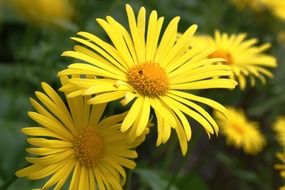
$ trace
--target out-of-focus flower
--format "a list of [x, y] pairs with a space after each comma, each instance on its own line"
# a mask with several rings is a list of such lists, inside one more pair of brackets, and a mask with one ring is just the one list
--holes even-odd
[[[25, 158], [33, 165], [29, 166], [16, 172], [17, 177], [26, 177], [32, 180], [42, 179], [50, 176], [49, 180], [45, 183], [41, 189], [48, 189], [54, 186], [54, 189], [61, 189], [68, 178], [72, 175], [69, 189], [122, 189], [122, 185], [125, 183], [126, 175], [123, 167], [133, 169], [136, 165], [133, 159], [137, 157], [137, 152], [133, 149], [140, 144], [144, 139], [148, 129], [141, 136], [131, 143], [127, 140], [129, 135], [120, 131], [121, 122], [125, 117], [127, 113], [101, 118], [104, 111], [106, 104], [88, 105], [87, 102], [88, 97], [78, 96], [74, 98], [67, 99], [68, 107], [56, 92], [47, 83], [41, 83], [45, 93], [37, 92], [35, 93], [40, 103], [31, 98], [31, 102], [36, 111], [27, 113], [40, 126], [23, 128], [22, 132], [30, 137], [26, 140], [34, 147], [26, 149], [29, 154], [37, 156]], [[62, 77], [63, 85], [66, 80]]]
[[285, 21], [285, 1], [283, 0], [231, 0], [236, 7], [240, 9], [249, 8], [257, 12], [261, 12], [266, 10], [270, 12], [275, 16], [280, 19]]
[[11, 4], [19, 14], [20, 15], [22, 16], [28, 21], [38, 25], [45, 25], [62, 26], [64, 27], [70, 23], [72, 18], [74, 14], [74, 10], [69, 0], [11, 0]]
[[225, 136], [226, 140], [227, 143], [236, 147], [237, 148], [242, 148], [245, 153], [250, 154], [256, 154], [262, 150], [266, 143], [265, 137], [263, 136], [258, 127], [258, 123], [254, 122], [248, 120], [242, 110], [235, 109], [231, 107], [227, 107], [229, 113], [227, 116], [227, 118], [222, 115], [221, 114], [216, 112], [215, 115], [217, 119], [217, 123], [218, 123], [221, 129], [221, 133]]
[[72, 39], [82, 44], [75, 46], [74, 51], [65, 51], [63, 56], [79, 59], [81, 63], [73, 63], [65, 70], [59, 72], [59, 76], [72, 75], [94, 75], [94, 79], [78, 78], [69, 79], [70, 84], [63, 86], [61, 90], [69, 93], [69, 97], [80, 95], [96, 95], [87, 102], [91, 104], [98, 104], [122, 99], [121, 104], [126, 105], [131, 103], [132, 105], [122, 124], [121, 131], [129, 131], [131, 136], [135, 137], [141, 135], [147, 125], [150, 115], [151, 108], [153, 108], [158, 122], [157, 127], [158, 133], [157, 146], [168, 141], [172, 129], [176, 130], [183, 155], [187, 153], [187, 143], [191, 138], [191, 127], [185, 115], [192, 117], [204, 127], [208, 135], [218, 133], [218, 126], [208, 112], [197, 103], [203, 103], [225, 114], [227, 110], [221, 105], [213, 100], [191, 94], [189, 90], [220, 88], [233, 89], [236, 85], [236, 81], [227, 78], [232, 74], [230, 66], [213, 64], [223, 59], [207, 57], [213, 50], [203, 50], [190, 47], [189, 43], [197, 28], [196, 24], [191, 26], [177, 41], [177, 28], [180, 17], [173, 18], [161, 35], [163, 17], [159, 18], [156, 11], [152, 11], [147, 22], [146, 17], [146, 11], [144, 7], [140, 8], [137, 19], [131, 6], [127, 5], [126, 9], [130, 28], [130, 32], [112, 17], [108, 16], [106, 20], [96, 19], [111, 40], [112, 44], [107, 43], [96, 36], [86, 32], [78, 32], [79, 37], [73, 37]]
[[228, 65], [232, 68], [233, 78], [237, 80], [241, 89], [245, 89], [246, 85], [246, 79], [249, 78], [251, 87], [256, 84], [256, 78], [260, 79], [264, 83], [266, 82], [266, 78], [263, 76], [272, 77], [272, 73], [267, 68], [273, 68], [277, 66], [276, 59], [272, 56], [264, 53], [271, 45], [268, 43], [258, 46], [254, 45], [259, 41], [256, 39], [251, 39], [245, 40], [247, 34], [234, 34], [230, 35], [226, 33], [221, 33], [218, 31], [216, 31], [214, 37], [210, 37], [208, 36], [204, 37], [208, 42], [208, 46], [211, 46], [217, 50], [208, 56], [211, 58], [223, 58], [227, 61], [221, 63]]
[[285, 21], [285, 1], [283, 0], [261, 0], [267, 8], [270, 11], [277, 17], [280, 19]]
[[281, 117], [277, 118], [277, 119], [273, 125], [273, 130], [275, 131], [277, 140], [284, 149], [285, 147], [285, 117]]
[[[281, 153], [277, 153], [276, 155], [278, 159], [282, 162], [281, 164], [277, 164], [275, 165], [275, 169], [280, 170], [280, 176], [283, 178], [285, 178], [285, 153], [283, 152]], [[282, 186], [278, 189], [281, 190], [285, 190], [285, 184], [284, 186]]]
[[230, 0], [235, 6], [236, 4], [236, 7], [240, 9], [244, 9], [248, 7], [254, 11], [259, 12], [263, 11], [265, 7], [264, 6], [264, 5], [261, 0]]

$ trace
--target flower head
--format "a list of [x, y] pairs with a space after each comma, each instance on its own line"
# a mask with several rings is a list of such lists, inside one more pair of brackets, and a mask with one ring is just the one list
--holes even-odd
[[276, 138], [278, 142], [279, 142], [281, 146], [285, 148], [285, 117], [279, 117], [275, 122], [273, 126], [273, 130], [274, 130], [276, 134]]
[[235, 4], [237, 8], [242, 9], [246, 8], [248, 7], [254, 11], [258, 12], [263, 11], [265, 7], [264, 6], [264, 5], [262, 1], [264, 0], [231, 0], [231, 2], [233, 2], [234, 6]]
[[51, 25], [62, 26], [66, 25], [67, 22], [70, 22], [73, 16], [74, 12], [73, 8], [70, 3], [69, 0], [11, 0], [11, 5], [23, 16], [29, 21], [35, 24], [42, 25]]
[[[285, 153], [283, 152], [281, 153], [277, 153], [276, 155], [278, 159], [283, 163], [281, 164], [277, 164], [275, 165], [275, 169], [280, 170], [280, 174], [282, 178], [285, 178]], [[285, 189], [285, 185], [281, 187], [280, 186], [279, 190], [283, 190]]]
[[226, 61], [222, 63], [229, 65], [232, 68], [233, 76], [239, 83], [240, 88], [243, 89], [246, 87], [247, 80], [245, 79], [249, 78], [251, 86], [254, 86], [256, 82], [256, 78], [260, 79], [263, 83], [267, 82], [265, 76], [272, 77], [272, 73], [267, 68], [273, 68], [277, 66], [276, 59], [272, 56], [262, 53], [270, 47], [270, 44], [267, 43], [260, 46], [256, 46], [257, 39], [251, 39], [245, 40], [246, 36], [245, 34], [234, 34], [230, 35], [226, 33], [221, 33], [218, 31], [216, 31], [214, 37], [206, 36], [202, 36], [199, 38], [203, 38], [208, 41], [207, 45], [213, 47], [217, 50], [208, 56], [214, 58], [224, 58]]
[[[61, 90], [69, 93], [69, 97], [80, 95], [96, 95], [87, 102], [91, 104], [98, 104], [120, 99], [123, 105], [132, 104], [130, 109], [122, 124], [121, 131], [129, 131], [136, 136], [140, 136], [144, 130], [149, 119], [152, 107], [156, 116], [158, 134], [157, 145], [167, 142], [173, 128], [177, 133], [183, 154], [187, 152], [187, 142], [191, 137], [191, 129], [186, 116], [187, 115], [193, 118], [201, 124], [209, 135], [218, 132], [218, 126], [208, 112], [196, 103], [203, 103], [225, 114], [226, 109], [215, 101], [188, 93], [191, 90], [218, 88], [227, 88], [231, 89], [235, 87], [236, 81], [227, 78], [231, 75], [230, 67], [226, 65], [213, 65], [221, 58], [210, 58], [206, 57], [214, 50], [204, 50], [196, 48], [189, 49], [189, 43], [197, 28], [196, 24], [191, 26], [182, 35], [177, 41], [177, 28], [180, 17], [173, 18], [161, 35], [164, 17], [158, 17], [156, 10], [151, 12], [147, 22], [146, 17], [146, 11], [144, 7], [140, 8], [137, 19], [131, 7], [127, 4], [126, 8], [130, 30], [130, 32], [112, 17], [107, 16], [106, 20], [97, 19], [97, 21], [110, 38], [111, 45], [94, 35], [86, 32], [79, 32], [77, 37], [71, 38], [81, 44], [74, 47], [74, 51], [65, 51], [63, 55], [81, 60], [68, 66], [68, 69], [59, 72], [59, 76], [78, 75], [83, 77], [70, 79], [68, 85], [64, 85]], [[84, 75], [93, 77], [84, 79]]]
[[264, 10], [271, 12], [273, 15], [282, 20], [285, 21], [285, 1], [283, 0], [231, 0], [238, 8], [243, 9], [247, 7], [253, 10], [254, 11], [259, 12], [266, 11]]
[[[17, 177], [26, 177], [32, 180], [42, 179], [50, 176], [49, 180], [43, 185], [42, 189], [47, 189], [55, 185], [54, 189], [60, 189], [71, 175], [70, 189], [100, 189], [122, 189], [126, 176], [123, 166], [132, 170], [135, 166], [135, 162], [131, 159], [137, 158], [137, 153], [133, 149], [141, 143], [144, 139], [144, 135], [131, 142], [133, 143], [128, 142], [128, 133], [123, 133], [120, 131], [121, 123], [127, 113], [102, 118], [106, 104], [88, 105], [87, 102], [88, 97], [77, 96], [73, 98], [67, 99], [68, 107], [56, 92], [47, 83], [42, 83], [44, 93], [40, 92], [35, 92], [39, 102], [31, 98], [31, 102], [36, 111], [27, 113], [34, 121], [38, 123], [38, 127], [31, 127], [23, 128], [22, 132], [30, 137], [26, 140], [33, 146], [25, 150], [36, 157], [29, 156], [25, 159], [32, 164], [31, 165], [16, 172]], [[63, 77], [63, 85], [67, 81]]]
[[272, 14], [276, 16], [278, 18], [284, 21], [285, 21], [285, 1], [283, 0], [261, 0], [264, 5], [265, 5], [268, 10], [272, 12]]
[[256, 122], [249, 121], [246, 117], [243, 111], [235, 109], [231, 107], [228, 107], [229, 114], [227, 119], [219, 113], [216, 113], [217, 122], [221, 128], [221, 132], [226, 138], [227, 143], [233, 145], [237, 148], [241, 148], [243, 149], [245, 153], [251, 154], [255, 154], [261, 151], [265, 145], [266, 143], [265, 139], [261, 132], [260, 131]]

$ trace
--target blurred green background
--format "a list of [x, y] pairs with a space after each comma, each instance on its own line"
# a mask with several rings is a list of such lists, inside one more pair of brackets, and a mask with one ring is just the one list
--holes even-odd
[[[140, 6], [146, 7], [148, 13], [154, 9], [168, 21], [175, 16], [181, 16], [179, 28], [181, 32], [185, 31], [191, 24], [195, 23], [199, 25], [198, 33], [213, 34], [215, 29], [230, 33], [246, 32], [251, 37], [257, 37], [261, 43], [266, 42], [272, 43], [272, 47], [268, 53], [274, 55], [278, 60], [279, 67], [274, 70], [274, 78], [269, 80], [266, 85], [259, 84], [254, 88], [249, 88], [245, 91], [240, 91], [237, 87], [234, 91], [219, 90], [219, 92], [211, 90], [202, 92], [204, 96], [217, 100], [223, 104], [241, 107], [245, 110], [249, 118], [259, 122], [263, 133], [267, 138], [267, 146], [262, 152], [255, 156], [246, 155], [241, 151], [225, 145], [224, 137], [213, 137], [209, 140], [202, 128], [192, 121], [193, 135], [187, 156], [182, 157], [175, 135], [171, 139], [168, 143], [159, 147], [155, 147], [156, 134], [155, 130], [148, 136], [146, 140], [138, 149], [137, 168], [129, 173], [128, 182], [124, 189], [131, 189], [176, 190], [180, 189], [195, 190], [273, 190], [285, 183], [273, 167], [278, 162], [274, 154], [282, 149], [276, 141], [272, 129], [272, 122], [280, 115], [285, 114], [285, 56], [285, 41], [280, 33], [285, 30], [285, 21], [280, 20], [267, 11], [259, 12], [248, 8], [240, 9], [228, 0], [147, 0], [128, 1], [118, 0], [71, 0], [69, 13], [64, 19], [54, 23], [48, 23], [43, 12], [35, 12], [36, 20], [32, 20], [23, 9], [28, 7], [22, 7], [15, 5], [21, 1], [4, 0], [0, 2], [0, 189], [19, 190], [27, 190], [41, 186], [41, 181], [34, 182], [23, 179], [14, 180], [14, 172], [27, 164], [24, 159], [26, 146], [25, 137], [19, 130], [23, 127], [35, 125], [27, 116], [26, 112], [32, 109], [28, 98], [34, 95], [34, 91], [40, 90], [40, 83], [45, 80], [55, 88], [60, 87], [56, 75], [58, 71], [65, 68], [71, 61], [61, 57], [61, 53], [72, 48], [73, 43], [69, 38], [79, 31], [84, 30], [95, 34], [106, 39], [104, 32], [95, 22], [95, 18], [103, 18], [108, 15], [113, 16], [126, 26], [127, 22], [124, 4], [128, 3], [132, 5], [137, 12]], [[112, 105], [109, 109], [110, 113], [117, 109], [116, 105]], [[33, 8], [33, 0], [29, 7]]]

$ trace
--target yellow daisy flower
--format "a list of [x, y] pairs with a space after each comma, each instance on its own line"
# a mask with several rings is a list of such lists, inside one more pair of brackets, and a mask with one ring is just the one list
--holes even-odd
[[250, 121], [247, 119], [243, 111], [235, 109], [231, 107], [227, 107], [229, 113], [226, 118], [222, 115], [219, 113], [215, 113], [216, 118], [218, 123], [221, 128], [221, 132], [226, 138], [227, 143], [231, 145], [233, 145], [237, 148], [242, 148], [245, 153], [252, 154], [256, 154], [262, 150], [266, 143], [264, 136], [263, 136], [258, 127], [258, 123]]
[[[98, 24], [105, 30], [111, 41], [111, 45], [94, 35], [86, 32], [78, 32], [79, 37], [73, 37], [72, 39], [82, 44], [74, 46], [74, 51], [67, 51], [62, 54], [65, 56], [75, 58], [81, 61], [72, 64], [65, 70], [59, 72], [59, 76], [72, 75], [93, 75], [97, 78], [87, 79], [82, 77], [70, 79], [70, 84], [62, 86], [61, 90], [69, 93], [69, 97], [80, 95], [97, 95], [88, 100], [89, 104], [98, 104], [120, 99], [122, 104], [127, 105], [132, 101], [132, 105], [122, 124], [121, 132], [129, 130], [132, 136], [140, 136], [144, 130], [149, 119], [151, 108], [153, 108], [156, 116], [158, 134], [157, 145], [168, 141], [172, 128], [176, 131], [184, 156], [187, 150], [187, 142], [191, 137], [191, 129], [185, 114], [193, 118], [201, 124], [209, 135], [218, 132], [218, 126], [211, 116], [198, 103], [203, 103], [224, 113], [226, 109], [215, 101], [186, 92], [186, 90], [195, 90], [217, 88], [227, 88], [231, 89], [235, 87], [236, 81], [228, 79], [231, 74], [230, 68], [225, 65], [212, 64], [223, 59], [217, 58], [210, 59], [206, 57], [214, 50], [205, 51], [195, 48], [189, 49], [189, 43], [198, 26], [192, 25], [177, 41], [177, 28], [180, 17], [173, 18], [166, 28], [164, 33], [160, 36], [162, 25], [164, 18], [158, 16], [156, 11], [151, 12], [148, 23], [146, 19], [146, 11], [144, 7], [140, 8], [137, 20], [131, 6], [125, 5], [129, 24], [130, 32], [113, 18], [107, 15], [106, 20], [97, 19]], [[212, 78], [217, 76], [222, 78]]]
[[11, 0], [10, 3], [15, 9], [16, 10], [29, 21], [35, 24], [41, 25], [52, 24], [50, 25], [62, 26], [66, 25], [66, 22], [70, 22], [74, 14], [74, 11], [69, 0]]
[[273, 14], [280, 19], [285, 21], [285, 1], [283, 0], [261, 0], [262, 2], [272, 13]]
[[235, 5], [236, 5], [237, 8], [242, 9], [249, 7], [251, 9], [255, 11], [259, 12], [264, 10], [264, 3], [263, 5], [262, 0], [229, 0]]
[[208, 41], [208, 45], [216, 48], [216, 51], [212, 53], [209, 57], [214, 58], [222, 58], [226, 59], [226, 62], [222, 62], [228, 65], [232, 68], [234, 78], [238, 80], [241, 89], [245, 89], [246, 85], [246, 78], [249, 78], [251, 86], [254, 86], [256, 82], [256, 78], [260, 79], [264, 83], [266, 82], [266, 78], [263, 76], [272, 77], [272, 73], [266, 68], [273, 68], [277, 66], [275, 57], [262, 53], [270, 47], [269, 43], [264, 44], [260, 46], [254, 46], [259, 41], [256, 39], [251, 39], [245, 40], [247, 34], [234, 34], [230, 35], [226, 33], [221, 33], [218, 31], [216, 31], [214, 37], [205, 37]]
[[273, 126], [273, 130], [275, 131], [276, 135], [276, 137], [281, 146], [285, 148], [285, 117], [279, 117], [276, 121]]
[[[283, 152], [281, 153], [277, 153], [276, 155], [278, 159], [283, 163], [281, 164], [277, 164], [275, 165], [275, 169], [280, 170], [280, 174], [282, 178], [285, 178], [285, 153]], [[281, 190], [285, 190], [285, 184], [284, 186], [282, 186], [278, 189]]]
[[274, 15], [280, 19], [285, 20], [285, 1], [283, 0], [231, 0], [235, 6], [236, 5], [239, 9], [243, 9], [247, 7], [248, 7], [253, 10], [259, 12], [265, 11], [265, 10], [269, 11]]
[[[31, 127], [23, 128], [22, 132], [29, 136], [26, 141], [34, 147], [25, 149], [27, 152], [37, 157], [26, 157], [26, 159], [31, 165], [16, 172], [17, 177], [26, 177], [31, 180], [36, 180], [45, 178], [50, 176], [49, 180], [43, 185], [42, 189], [48, 189], [54, 186], [54, 189], [60, 189], [72, 174], [69, 190], [82, 189], [86, 190], [91, 189], [121, 189], [126, 179], [126, 174], [123, 167], [133, 169], [136, 165], [133, 159], [137, 157], [137, 153], [133, 149], [143, 141], [145, 136], [143, 135], [132, 143], [127, 143], [128, 134], [120, 132], [121, 123], [127, 113], [115, 115], [101, 119], [105, 108], [106, 104], [88, 105], [87, 102], [88, 97], [78, 96], [74, 98], [67, 99], [68, 107], [56, 92], [47, 83], [42, 83], [44, 93], [40, 92], [35, 93], [40, 102], [30, 98], [31, 102], [36, 111], [27, 113], [34, 121], [38, 123], [38, 127]], [[62, 79], [64, 84], [67, 79]]]

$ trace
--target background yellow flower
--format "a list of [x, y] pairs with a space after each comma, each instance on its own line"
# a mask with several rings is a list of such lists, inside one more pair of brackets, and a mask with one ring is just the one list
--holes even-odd
[[266, 10], [272, 13], [273, 15], [282, 20], [285, 21], [285, 1], [283, 0], [230, 0], [240, 9], [249, 8], [257, 12], [261, 12]]
[[261, 0], [261, 1], [275, 16], [284, 21], [285, 21], [285, 1], [283, 0]]
[[224, 58], [226, 61], [221, 63], [228, 65], [232, 68], [233, 78], [237, 80], [241, 89], [245, 89], [248, 79], [251, 86], [255, 86], [257, 77], [263, 83], [267, 82], [265, 77], [272, 77], [272, 73], [267, 68], [274, 68], [277, 66], [276, 59], [272, 56], [264, 53], [265, 50], [269, 49], [270, 45], [269, 42], [259, 46], [255, 44], [259, 41], [255, 38], [251, 39], [246, 39], [246, 34], [231, 34], [223, 33], [216, 31], [213, 37], [205, 36], [201, 36], [197, 38], [204, 38], [204, 41], [208, 41], [208, 45], [216, 49], [209, 57], [214, 58]]
[[244, 152], [248, 154], [256, 154], [260, 152], [264, 147], [266, 143], [265, 137], [263, 135], [258, 127], [258, 123], [254, 122], [248, 120], [244, 112], [240, 110], [236, 109], [232, 107], [227, 107], [227, 108], [229, 112], [227, 116], [227, 118], [218, 113], [215, 114], [219, 125], [221, 128], [221, 133], [225, 136], [227, 143], [236, 147], [236, 148], [243, 149]]
[[277, 118], [277, 119], [273, 125], [273, 130], [275, 131], [276, 137], [277, 140], [282, 147], [285, 148], [285, 117], [281, 117]]
[[22, 16], [28, 21], [38, 25], [46, 25], [61, 26], [65, 26], [69, 24], [74, 15], [74, 10], [69, 0], [11, 0], [10, 3], [21, 16]]
[[260, 12], [260, 11], [264, 10], [264, 7], [265, 9], [263, 2], [262, 4], [262, 0], [231, 0], [238, 8], [243, 9], [247, 7], [251, 8], [252, 10]]
[[[277, 153], [276, 155], [279, 160], [279, 161], [283, 162], [281, 164], [277, 164], [275, 165], [275, 169], [280, 170], [280, 174], [282, 178], [285, 178], [285, 153], [283, 152], [281, 153]], [[282, 186], [278, 189], [280, 190], [284, 190], [285, 188], [285, 184], [284, 186]]]

